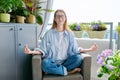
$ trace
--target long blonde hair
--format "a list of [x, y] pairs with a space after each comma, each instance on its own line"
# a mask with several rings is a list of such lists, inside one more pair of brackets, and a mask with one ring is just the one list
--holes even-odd
[[63, 26], [64, 26], [64, 30], [71, 31], [67, 24], [67, 17], [65, 12], [64, 11], [64, 10], [59, 9], [55, 11], [54, 16], [52, 27], [52, 29], [53, 29], [57, 27], [57, 24], [55, 20], [56, 14], [57, 12], [61, 12], [64, 13], [66, 19]]

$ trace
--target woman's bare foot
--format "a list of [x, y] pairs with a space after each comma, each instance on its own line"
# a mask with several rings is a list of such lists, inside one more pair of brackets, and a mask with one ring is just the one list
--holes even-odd
[[82, 71], [81, 70], [80, 68], [76, 68], [68, 72], [68, 74], [72, 74], [78, 72]]

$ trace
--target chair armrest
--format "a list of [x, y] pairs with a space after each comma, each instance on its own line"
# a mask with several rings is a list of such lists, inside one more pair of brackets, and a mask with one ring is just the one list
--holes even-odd
[[33, 80], [42, 80], [42, 75], [41, 62], [41, 55], [33, 55], [32, 60], [32, 68], [33, 76]]
[[83, 75], [83, 79], [86, 80], [90, 80], [91, 78], [91, 56], [87, 54], [81, 54], [81, 55], [83, 59], [81, 66], [81, 74]]

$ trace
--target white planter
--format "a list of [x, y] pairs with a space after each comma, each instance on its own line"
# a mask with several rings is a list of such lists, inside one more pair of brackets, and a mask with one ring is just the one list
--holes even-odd
[[87, 31], [87, 32], [89, 36], [89, 38], [96, 38], [103, 39], [106, 32], [106, 30], [102, 31]]
[[81, 38], [82, 36], [83, 31], [73, 31], [76, 38]]

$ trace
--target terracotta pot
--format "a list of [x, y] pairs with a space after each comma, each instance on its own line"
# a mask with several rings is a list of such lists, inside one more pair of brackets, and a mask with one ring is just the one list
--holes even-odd
[[30, 14], [27, 18], [27, 23], [36, 23], [36, 19], [34, 15]]
[[19, 23], [24, 23], [25, 19], [25, 17], [23, 16], [16, 16], [16, 22]]

